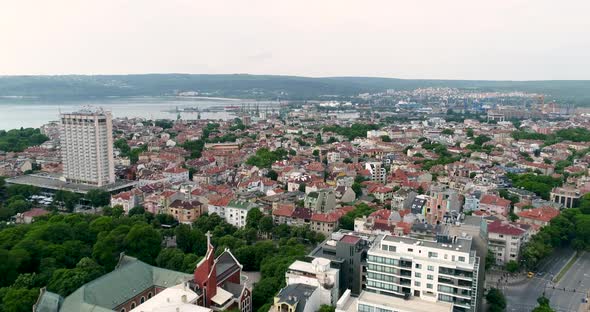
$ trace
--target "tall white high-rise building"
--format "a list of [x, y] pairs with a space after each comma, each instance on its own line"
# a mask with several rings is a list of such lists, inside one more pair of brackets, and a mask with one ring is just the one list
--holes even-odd
[[112, 122], [112, 117], [110, 112], [106, 112], [101, 110], [82, 110], [77, 112], [61, 114], [61, 147], [64, 177], [68, 182], [87, 184], [99, 186], [110, 184], [115, 182], [113, 151]]

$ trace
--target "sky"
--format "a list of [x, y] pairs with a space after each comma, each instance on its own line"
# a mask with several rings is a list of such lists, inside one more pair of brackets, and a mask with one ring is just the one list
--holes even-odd
[[432, 79], [539, 80], [560, 79], [590, 79], [590, 1], [586, 0], [362, 0], [157, 0], [0, 0], [0, 75], [109, 74], [170, 73], [219, 74], [243, 73], [310, 76], [315, 77], [338, 76], [363, 76]]

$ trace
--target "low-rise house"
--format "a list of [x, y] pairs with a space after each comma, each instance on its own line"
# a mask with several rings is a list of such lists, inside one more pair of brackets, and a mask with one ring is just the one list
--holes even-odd
[[519, 222], [532, 225], [541, 226], [541, 227], [547, 225], [553, 218], [557, 217], [560, 213], [558, 209], [551, 207], [540, 207], [536, 208], [524, 210], [518, 213], [519, 218]]
[[163, 174], [168, 180], [169, 182], [173, 183], [184, 182], [189, 181], [189, 172], [187, 169], [179, 167], [174, 167], [176, 168], [171, 168], [164, 171]]
[[311, 192], [307, 194], [305, 198], [304, 203], [305, 208], [311, 209], [315, 213], [327, 213], [332, 211], [335, 207], [335, 192], [331, 189], [324, 189], [316, 192]]
[[531, 226], [526, 224], [522, 224], [500, 220], [496, 220], [488, 224], [488, 248], [495, 254], [496, 264], [502, 265], [507, 263], [510, 261], [519, 261], [521, 248], [529, 239], [531, 232]]
[[126, 214], [133, 208], [142, 204], [143, 200], [143, 195], [140, 191], [135, 189], [130, 191], [124, 192], [119, 193], [111, 196], [110, 206], [113, 207], [118, 205], [121, 206]]
[[480, 209], [489, 213], [497, 214], [506, 217], [510, 211], [510, 206], [511, 202], [508, 200], [495, 195], [486, 194], [481, 197], [479, 204]]
[[168, 208], [168, 213], [181, 223], [187, 224], [191, 224], [200, 216], [206, 211], [203, 204], [196, 200], [176, 200], [170, 204]]

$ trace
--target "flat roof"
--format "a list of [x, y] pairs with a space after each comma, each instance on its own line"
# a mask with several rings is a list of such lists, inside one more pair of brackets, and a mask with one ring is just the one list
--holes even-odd
[[472, 240], [469, 238], [458, 237], [456, 243], [445, 243], [434, 241], [417, 239], [408, 237], [385, 235], [382, 241], [404, 243], [404, 244], [413, 245], [419, 241], [422, 247], [423, 246], [440, 249], [452, 251], [456, 251], [470, 253]]
[[167, 288], [130, 311], [131, 312], [209, 312], [213, 310], [193, 304], [192, 304], [199, 296], [193, 291], [181, 284], [173, 287]]
[[358, 298], [358, 303], [370, 303], [388, 307], [395, 311], [408, 312], [453, 312], [453, 305], [450, 303], [439, 301], [435, 302], [427, 301], [418, 297], [412, 296], [407, 300], [392, 296], [388, 296], [365, 291], [363, 291]]
[[41, 174], [32, 174], [19, 176], [12, 178], [6, 179], [7, 183], [11, 184], [30, 185], [45, 189], [58, 190], [64, 190], [84, 194], [93, 189], [100, 189], [109, 192], [116, 191], [124, 188], [131, 187], [137, 184], [137, 181], [123, 180], [118, 180], [113, 184], [106, 185], [101, 187], [91, 185], [72, 183], [61, 180], [61, 175], [53, 173], [45, 173]]

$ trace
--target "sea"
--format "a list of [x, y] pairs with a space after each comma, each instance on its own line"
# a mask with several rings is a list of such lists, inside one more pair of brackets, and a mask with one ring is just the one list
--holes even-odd
[[[51, 121], [59, 120], [59, 113], [73, 112], [85, 108], [101, 108], [112, 112], [113, 118], [136, 117], [148, 119], [176, 119], [179, 113], [182, 119], [189, 120], [198, 119], [199, 115], [201, 119], [226, 120], [237, 117], [233, 112], [224, 110], [228, 106], [249, 107], [262, 106], [280, 105], [276, 102], [220, 98], [190, 97], [113, 97], [109, 98], [65, 100], [30, 98], [0, 98], [0, 130], [6, 130], [31, 127], [37, 128]], [[194, 109], [198, 108], [199, 112]]]

